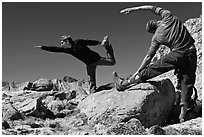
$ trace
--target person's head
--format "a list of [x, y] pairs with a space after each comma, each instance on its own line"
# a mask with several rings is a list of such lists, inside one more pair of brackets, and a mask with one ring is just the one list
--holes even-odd
[[146, 26], [146, 30], [150, 33], [155, 33], [158, 26], [158, 21], [156, 20], [151, 20], [147, 22]]
[[64, 35], [60, 37], [61, 46], [64, 46], [71, 47], [71, 43], [70, 45], [69, 40], [70, 39], [72, 38], [68, 35]]

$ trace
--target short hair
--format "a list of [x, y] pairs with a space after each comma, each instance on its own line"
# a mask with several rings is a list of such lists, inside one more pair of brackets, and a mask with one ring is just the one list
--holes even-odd
[[68, 35], [62, 35], [60, 38], [61, 42], [62, 41], [72, 38]]

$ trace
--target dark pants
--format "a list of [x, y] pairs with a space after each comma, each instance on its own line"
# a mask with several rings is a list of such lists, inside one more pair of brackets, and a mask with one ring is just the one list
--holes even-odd
[[145, 81], [152, 78], [169, 71], [173, 69], [179, 69], [179, 71], [182, 77], [182, 82], [187, 85], [188, 91], [187, 89], [187, 93], [183, 93], [186, 91], [181, 91], [181, 104], [189, 105], [193, 91], [193, 87], [195, 82], [196, 75], [195, 75], [197, 64], [197, 60], [196, 49], [194, 48], [192, 49], [187, 49], [183, 51], [179, 50], [175, 51], [171, 51], [170, 53], [154, 62], [154, 63], [147, 67], [139, 73], [139, 76], [142, 81]]
[[89, 78], [89, 81], [91, 84], [90, 90], [93, 90], [93, 93], [96, 88], [96, 70], [97, 66], [111, 66], [115, 65], [116, 62], [114, 56], [113, 50], [111, 45], [108, 45], [110, 46], [106, 49], [107, 51], [107, 57], [102, 57], [96, 62], [92, 64], [88, 65], [87, 66], [87, 74]]

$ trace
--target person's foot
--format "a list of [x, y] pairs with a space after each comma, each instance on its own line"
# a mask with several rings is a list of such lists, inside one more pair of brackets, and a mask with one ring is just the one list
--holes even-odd
[[105, 47], [105, 48], [109, 45], [109, 41], [108, 36], [105, 36], [102, 41], [101, 45]]
[[113, 81], [115, 84], [116, 89], [119, 91], [123, 91], [129, 87], [123, 85], [122, 84], [124, 81], [124, 79], [123, 79], [119, 77], [118, 78], [117, 72], [113, 72]]

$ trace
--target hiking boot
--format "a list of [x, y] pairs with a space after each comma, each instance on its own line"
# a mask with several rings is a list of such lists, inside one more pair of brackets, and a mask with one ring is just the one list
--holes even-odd
[[109, 41], [108, 36], [105, 36], [103, 39], [102, 44], [101, 42], [102, 47], [103, 45], [106, 49], [109, 44]]
[[[123, 91], [129, 88], [130, 87], [126, 86], [127, 82], [128, 81], [119, 77], [118, 76], [116, 72], [113, 72], [113, 81], [115, 84], [116, 89], [119, 91]], [[126, 84], [125, 85], [125, 83], [126, 83]]]

